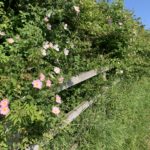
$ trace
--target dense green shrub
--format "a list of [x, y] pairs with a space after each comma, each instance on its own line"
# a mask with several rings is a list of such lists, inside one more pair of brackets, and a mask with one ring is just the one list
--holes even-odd
[[[1, 138], [0, 146], [4, 149], [19, 147], [23, 147], [28, 144], [34, 143], [36, 140], [41, 139], [44, 132], [55, 127], [56, 123], [60, 122], [64, 114], [63, 111], [58, 115], [53, 114], [52, 111], [54, 106], [61, 107], [62, 110], [67, 106], [74, 105], [68, 100], [64, 101], [62, 105], [55, 101], [57, 93], [57, 88], [65, 77], [65, 81], [71, 76], [90, 69], [102, 67], [111, 64], [114, 68], [123, 69], [126, 75], [141, 70], [145, 71], [144, 67], [148, 67], [148, 61], [150, 42], [148, 42], [150, 35], [148, 31], [145, 31], [138, 21], [133, 19], [132, 14], [123, 8], [123, 2], [120, 1], [109, 4], [105, 2], [97, 3], [93, 0], [74, 1], [52, 0], [47, 0], [44, 2], [37, 0], [28, 1], [12, 0], [0, 2], [0, 35], [0, 98], [10, 102], [7, 106], [10, 111], [8, 115], [2, 115], [2, 105], [1, 108], [0, 140]], [[64, 98], [70, 94], [66, 91], [65, 93], [61, 93]], [[76, 99], [75, 93], [72, 93], [71, 99]], [[90, 87], [89, 93], [96, 87]], [[41, 76], [42, 81], [38, 80]], [[45, 75], [46, 79], [42, 79]], [[60, 113], [58, 109], [56, 113]], [[83, 90], [79, 88], [78, 91]], [[43, 85], [41, 89], [41, 84]]]

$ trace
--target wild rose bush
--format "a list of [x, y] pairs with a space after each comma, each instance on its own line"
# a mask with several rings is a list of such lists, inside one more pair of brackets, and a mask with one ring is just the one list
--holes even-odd
[[[142, 28], [140, 23], [132, 18], [132, 14], [124, 9], [121, 1], [115, 2], [110, 5], [104, 2], [97, 3], [93, 0], [86, 0], [82, 1], [78, 0], [74, 1], [58, 0], [48, 0], [44, 2], [34, 0], [30, 1], [8, 1], [0, 2], [0, 13], [1, 17], [0, 22], [0, 99], [0, 117], [1, 121], [0, 128], [0, 148], [4, 149], [20, 147], [22, 148], [39, 140], [47, 130], [52, 129], [60, 122], [64, 115], [63, 107], [73, 105], [71, 101], [65, 101], [57, 91], [57, 88], [71, 76], [79, 73], [79, 72], [101, 67], [110, 64], [116, 68], [122, 68], [127, 72], [133, 72], [135, 66], [139, 64], [146, 64], [147, 60], [147, 56], [143, 55], [142, 50], [150, 47], [150, 43], [142, 42], [145, 37], [150, 38], [149, 34]], [[69, 95], [66, 90], [64, 93], [61, 93], [64, 97]], [[76, 99], [75, 95], [71, 95], [72, 99]], [[90, 95], [90, 91], [86, 93]]]

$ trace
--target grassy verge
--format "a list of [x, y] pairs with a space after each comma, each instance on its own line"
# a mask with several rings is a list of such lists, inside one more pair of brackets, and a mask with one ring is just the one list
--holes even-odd
[[81, 117], [86, 118], [86, 114], [88, 119], [82, 119], [85, 125], [81, 125], [83, 128], [80, 132], [78, 139], [79, 146], [78, 149], [89, 150], [91, 149], [96, 150], [146, 150], [150, 149], [150, 140], [149, 136], [150, 132], [150, 93], [149, 91], [150, 87], [150, 83], [148, 78], [143, 78], [139, 81], [134, 83], [128, 81], [122, 82], [118, 85], [112, 86], [112, 87], [105, 96], [103, 96], [99, 103], [95, 105], [92, 109], [87, 112]]

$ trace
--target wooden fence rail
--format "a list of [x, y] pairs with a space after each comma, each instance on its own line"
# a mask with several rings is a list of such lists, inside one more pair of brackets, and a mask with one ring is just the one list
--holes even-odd
[[98, 74], [102, 74], [110, 70], [110, 68], [109, 67], [105, 67], [105, 68], [98, 69], [94, 69], [86, 72], [80, 73], [79, 75], [71, 77], [71, 79], [69, 80], [61, 86], [58, 88], [58, 92], [62, 91], [78, 84], [91, 78], [98, 75]]

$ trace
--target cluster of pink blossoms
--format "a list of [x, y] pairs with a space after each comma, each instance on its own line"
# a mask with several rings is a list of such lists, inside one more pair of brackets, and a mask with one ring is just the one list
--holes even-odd
[[[43, 81], [46, 81], [46, 87], [51, 87], [51, 80], [48, 79], [47, 81], [46, 78], [44, 74], [42, 73], [40, 73], [39, 78], [40, 79], [33, 80], [32, 84], [34, 88], [38, 89], [42, 89], [43, 83]], [[53, 114], [58, 115], [60, 112], [60, 108], [57, 106], [53, 106], [52, 109], [52, 113], [55, 113]], [[55, 100], [57, 104], [61, 104], [62, 102], [61, 97], [58, 95], [56, 95], [55, 98]], [[59, 69], [61, 68], [55, 67], [54, 68], [54, 72], [57, 74], [59, 74], [61, 70]], [[64, 80], [64, 79], [62, 76], [58, 78], [58, 83], [62, 84]]]
[[[46, 87], [51, 87], [52, 83], [51, 80], [48, 79], [47, 81], [46, 78], [44, 74], [42, 73], [40, 73], [39, 78], [40, 79], [33, 80], [32, 84], [34, 88], [38, 89], [42, 89], [43, 83], [44, 80], [46, 83]], [[59, 67], [54, 67], [54, 71], [56, 74], [60, 74], [61, 70]], [[58, 78], [58, 83], [62, 84], [64, 80], [64, 79], [62, 76]]]
[[[44, 74], [42, 73], [40, 73], [39, 79], [33, 80], [32, 84], [34, 88], [41, 89], [42, 89], [43, 84], [43, 80], [44, 82], [46, 78]], [[51, 80], [47, 79], [49, 80], [46, 80], [46, 87], [51, 87]]]
[[7, 115], [10, 111], [9, 106], [8, 108], [9, 103], [8, 99], [4, 99], [0, 101], [0, 114], [3, 115]]

